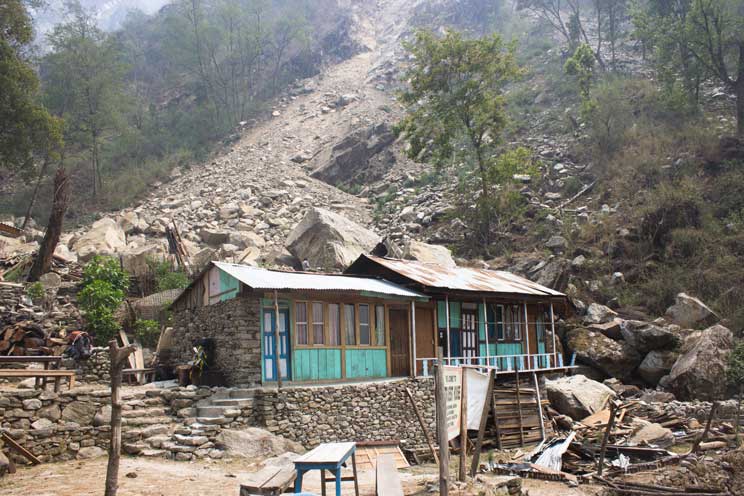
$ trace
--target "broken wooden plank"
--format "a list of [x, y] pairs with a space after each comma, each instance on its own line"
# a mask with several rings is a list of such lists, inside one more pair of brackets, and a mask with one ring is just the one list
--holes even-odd
[[1, 432], [0, 435], [5, 443], [6, 443], [13, 449], [30, 461], [34, 465], [38, 465], [42, 462], [32, 453], [19, 444], [5, 432]]

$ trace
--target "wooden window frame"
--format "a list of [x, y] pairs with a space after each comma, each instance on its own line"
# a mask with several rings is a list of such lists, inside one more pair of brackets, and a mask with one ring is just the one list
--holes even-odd
[[[310, 310], [308, 318], [308, 327], [312, 326], [312, 332], [310, 335], [310, 346], [317, 347], [325, 347], [327, 342], [326, 327], [326, 313], [327, 315], [326, 307], [327, 303], [320, 301], [311, 301], [308, 305]], [[322, 331], [323, 343], [315, 343], [315, 325], [317, 325], [314, 316], [314, 306], [317, 304], [321, 306], [321, 318], [320, 323], [322, 326]]]
[[[296, 347], [308, 347], [312, 346], [311, 343], [310, 326], [308, 316], [309, 318], [308, 309], [308, 302], [303, 300], [296, 300], [292, 306], [292, 319], [294, 322], [295, 337], [294, 342]], [[300, 343], [299, 338], [300, 334], [298, 330], [298, 325], [300, 325], [297, 314], [297, 306], [301, 304], [305, 306], [305, 319], [304, 323], [306, 330], [306, 335], [307, 343]]]
[[[386, 316], [387, 312], [386, 304], [373, 304], [374, 312], [374, 330], [373, 334], [374, 338], [374, 344], [371, 346], [380, 347], [386, 347], [388, 342], [387, 337], [387, 320]], [[378, 321], [378, 316], [377, 312], [380, 307], [382, 310], [382, 338], [384, 341], [382, 344], [378, 342], [378, 327], [377, 329]]]
[[[325, 317], [326, 327], [325, 327], [327, 334], [325, 347], [330, 348], [341, 348], [344, 344], [343, 320], [344, 316], [342, 311], [343, 305], [342, 303], [330, 302], [332, 303], [325, 303]], [[338, 309], [338, 344], [331, 344], [331, 340], [332, 332], [330, 322], [331, 311], [330, 306], [335, 304]]]
[[[372, 314], [369, 310], [375, 306], [368, 303], [357, 303], [357, 320], [358, 338], [357, 340], [358, 346], [367, 348], [368, 347], [373, 347], [372, 330], [373, 332], [372, 323]], [[362, 327], [361, 320], [361, 310], [362, 305], [367, 308], [367, 321], [366, 325], [368, 330], [369, 343], [362, 343], [361, 336], [361, 331]]]

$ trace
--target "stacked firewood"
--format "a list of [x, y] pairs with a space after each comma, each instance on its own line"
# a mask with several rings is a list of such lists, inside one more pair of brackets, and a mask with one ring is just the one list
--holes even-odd
[[0, 355], [21, 356], [61, 355], [67, 347], [67, 340], [62, 337], [55, 337], [50, 335], [45, 332], [42, 326], [30, 320], [22, 320], [13, 324], [6, 326], [0, 334]]

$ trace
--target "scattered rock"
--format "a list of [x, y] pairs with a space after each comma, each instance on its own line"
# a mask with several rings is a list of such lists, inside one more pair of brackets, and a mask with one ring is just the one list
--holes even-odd
[[83, 447], [78, 451], [77, 456], [78, 459], [89, 459], [101, 457], [107, 454], [105, 450], [99, 447], [95, 446], [90, 446], [88, 447]]
[[567, 337], [568, 348], [575, 353], [577, 361], [604, 371], [608, 376], [623, 379], [629, 378], [635, 369], [640, 363], [642, 358], [634, 348], [627, 343], [613, 340], [599, 333], [583, 328], [577, 328], [568, 332]]
[[219, 448], [225, 450], [229, 455], [238, 456], [257, 461], [281, 455], [288, 452], [301, 454], [306, 451], [300, 444], [282, 437], [276, 436], [265, 430], [257, 428], [250, 427], [240, 430], [225, 429], [221, 431], [215, 440], [215, 445]]
[[126, 237], [124, 232], [120, 226], [112, 219], [107, 216], [93, 223], [88, 231], [74, 242], [73, 248], [82, 262], [87, 262], [95, 255], [113, 255], [126, 249]]
[[456, 264], [451, 254], [451, 252], [447, 247], [439, 245], [433, 245], [413, 240], [408, 240], [403, 249], [403, 259], [416, 260], [421, 262], [437, 264], [449, 268], [455, 268]]
[[630, 437], [628, 438], [627, 443], [632, 446], [647, 445], [663, 448], [671, 447], [675, 441], [674, 436], [671, 430], [656, 423], [649, 422], [635, 417], [632, 421], [632, 426], [634, 430]]
[[589, 324], [599, 324], [606, 323], [617, 317], [617, 313], [608, 307], [597, 303], [591, 303], [588, 308], [583, 320]]
[[621, 328], [622, 337], [641, 354], [645, 354], [653, 350], [672, 349], [676, 347], [680, 344], [680, 338], [678, 334], [667, 328], [641, 321], [623, 321]]

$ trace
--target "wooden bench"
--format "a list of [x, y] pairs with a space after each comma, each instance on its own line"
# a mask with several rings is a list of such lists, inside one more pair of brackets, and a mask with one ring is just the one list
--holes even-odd
[[0, 369], [0, 378], [6, 378], [29, 377], [45, 379], [54, 378], [54, 391], [59, 392], [60, 383], [62, 378], [65, 377], [68, 379], [69, 390], [74, 387], [76, 371], [72, 370], [45, 370], [23, 369]]
[[402, 496], [404, 495], [401, 481], [397, 469], [394, 456], [387, 454], [377, 456], [376, 463], [376, 496]]
[[248, 480], [241, 482], [239, 496], [263, 495], [276, 496], [286, 492], [292, 485], [296, 478], [296, 472], [291, 468], [268, 467], [260, 471], [250, 475]]
[[127, 382], [131, 383], [132, 376], [136, 378], [138, 383], [143, 383], [139, 379], [139, 377], [143, 377], [145, 379], [144, 383], [148, 382], [148, 377], [150, 382], [154, 382], [155, 370], [154, 368], [131, 368], [129, 369], [124, 369], [122, 372], [123, 377], [126, 378]]
[[[39, 363], [43, 364], [44, 370], [49, 370], [52, 365], [56, 369], [64, 358], [61, 356], [0, 356], [0, 364], [24, 364]], [[35, 387], [46, 387], [46, 378], [41, 378], [37, 377], [35, 383]]]

